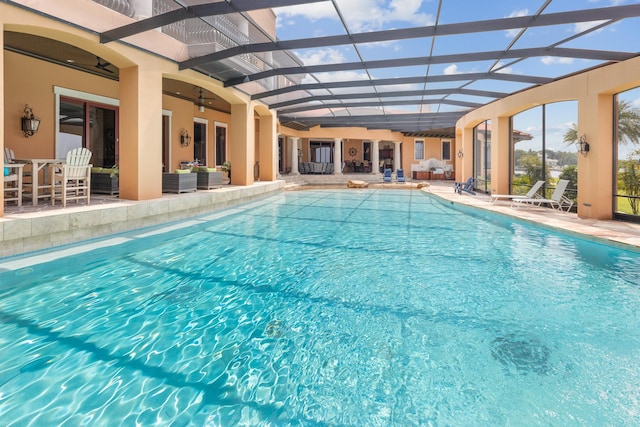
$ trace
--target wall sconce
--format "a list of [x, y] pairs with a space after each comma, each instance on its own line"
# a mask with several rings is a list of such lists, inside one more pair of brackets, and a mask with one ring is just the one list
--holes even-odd
[[24, 117], [21, 118], [21, 128], [24, 134], [25, 139], [26, 138], [35, 134], [38, 130], [40, 122], [40, 119], [36, 117], [33, 113], [32, 108], [25, 104], [24, 111]]
[[463, 158], [463, 152], [461, 148], [457, 153], [457, 157], [459, 158]]
[[579, 139], [577, 143], [578, 152], [584, 156], [586, 157], [587, 153], [588, 153], [590, 148], [588, 143], [587, 140], [586, 134], [583, 134]]
[[191, 138], [188, 133], [187, 130], [183, 129], [182, 129], [180, 137], [180, 142], [183, 147], [187, 147], [189, 146], [191, 142]]

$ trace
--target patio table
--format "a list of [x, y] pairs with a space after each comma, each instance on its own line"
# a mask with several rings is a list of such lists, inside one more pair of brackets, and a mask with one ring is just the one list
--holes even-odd
[[[23, 184], [23, 186], [27, 185], [31, 185], [32, 189], [32, 201], [34, 206], [36, 206], [39, 198], [43, 198], [50, 197], [50, 194], [40, 194], [40, 190], [50, 189], [50, 185], [47, 181], [47, 169], [49, 165], [56, 163], [63, 163], [65, 160], [55, 159], [26, 158], [22, 159], [17, 158], [13, 160], [17, 163], [23, 163], [30, 164], [32, 169], [32, 182], [28, 184]], [[44, 169], [45, 171], [43, 174], [43, 182], [39, 183], [39, 172]]]

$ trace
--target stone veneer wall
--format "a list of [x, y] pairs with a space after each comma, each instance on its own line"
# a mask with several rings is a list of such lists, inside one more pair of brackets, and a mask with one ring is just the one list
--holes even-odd
[[160, 199], [144, 201], [132, 201], [124, 200], [109, 204], [98, 204], [74, 207], [73, 203], [62, 209], [33, 213], [25, 213], [10, 215], [0, 218], [0, 258], [101, 237], [113, 234], [188, 218], [223, 209], [282, 192], [285, 185], [285, 181], [257, 182], [251, 186], [241, 187], [224, 187], [220, 189], [200, 191], [185, 194], [165, 195]]

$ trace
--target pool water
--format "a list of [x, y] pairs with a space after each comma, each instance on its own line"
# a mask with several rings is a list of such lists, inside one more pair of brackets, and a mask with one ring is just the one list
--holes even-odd
[[447, 204], [421, 192], [401, 190], [294, 191], [236, 208], [155, 229], [147, 229], [57, 250], [0, 260], [0, 423], [7, 426], [92, 425], [251, 426], [568, 425], [638, 425], [640, 413], [640, 253], [573, 238], [508, 219]]

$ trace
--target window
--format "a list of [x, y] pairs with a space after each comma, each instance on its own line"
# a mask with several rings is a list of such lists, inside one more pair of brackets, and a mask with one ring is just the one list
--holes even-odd
[[208, 122], [209, 121], [197, 118], [194, 118], [193, 141], [193, 157], [194, 161], [197, 160], [201, 164], [206, 164], [207, 154], [207, 132]]
[[310, 152], [311, 162], [318, 162], [333, 163], [333, 141], [310, 141]]
[[441, 160], [446, 161], [452, 160], [451, 159], [451, 141], [449, 140], [442, 140], [441, 143]]
[[227, 146], [226, 144], [227, 128], [225, 124], [215, 123], [215, 159], [214, 163], [219, 166], [227, 161]]
[[415, 140], [414, 143], [414, 160], [423, 160], [424, 158], [424, 140]]

